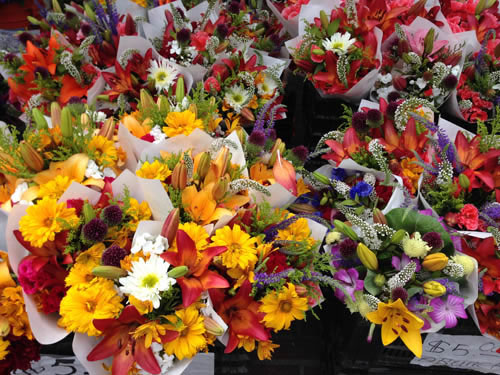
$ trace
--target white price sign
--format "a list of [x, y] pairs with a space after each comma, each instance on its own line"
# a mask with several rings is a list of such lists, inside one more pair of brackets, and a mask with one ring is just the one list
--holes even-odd
[[500, 342], [481, 336], [469, 336], [447, 335], [435, 333], [429, 333], [423, 344], [423, 349], [422, 358], [415, 357], [410, 363], [415, 365], [426, 366], [443, 366], [460, 369], [466, 369], [486, 373], [500, 374], [500, 354], [496, 352], [500, 347]]

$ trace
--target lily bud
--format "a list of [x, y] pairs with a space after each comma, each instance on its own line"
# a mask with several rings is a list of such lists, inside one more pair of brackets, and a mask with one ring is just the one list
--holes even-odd
[[462, 173], [458, 176], [459, 182], [462, 188], [467, 189], [468, 189], [470, 185], [470, 181], [467, 175], [466, 175]]
[[326, 176], [322, 174], [317, 172], [314, 172], [312, 173], [315, 179], [319, 181], [319, 182], [323, 184], [328, 185], [330, 184], [330, 179]]
[[225, 195], [229, 189], [229, 180], [228, 176], [224, 176], [215, 184], [212, 190], [212, 194], [213, 198], [217, 201], [220, 201]]
[[370, 250], [367, 246], [362, 243], [359, 243], [356, 251], [359, 258], [362, 264], [368, 269], [374, 271], [378, 269], [378, 260], [374, 252]]
[[430, 296], [435, 297], [439, 297], [445, 294], [446, 292], [446, 287], [440, 283], [436, 281], [429, 281], [423, 284], [423, 286], [424, 292]]
[[27, 16], [27, 20], [32, 24], [38, 26], [40, 25], [40, 21], [37, 19], [31, 16]]
[[56, 102], [52, 102], [51, 105], [51, 116], [52, 126], [59, 126], [61, 122], [61, 109], [60, 105]]
[[121, 268], [113, 266], [98, 266], [92, 269], [92, 275], [109, 279], [118, 279], [118, 278], [127, 276], [128, 272], [125, 270]]
[[270, 152], [271, 152], [271, 156], [268, 162], [268, 166], [270, 167], [274, 166], [275, 163], [277, 159], [277, 155], [278, 151], [279, 150], [282, 143], [281, 139], [277, 138], [279, 139], [276, 139], [275, 143]]
[[61, 121], [60, 126], [63, 137], [68, 138], [72, 138], [73, 134], [73, 130], [72, 117], [70, 110], [68, 107], [64, 107], [61, 112]]
[[91, 20], [95, 22], [96, 20], [96, 16], [90, 5], [88, 3], [84, 2], [83, 7], [84, 7], [85, 13]]
[[182, 277], [187, 274], [189, 270], [187, 266], [179, 266], [174, 268], [168, 272], [168, 276], [172, 278], [178, 278]]
[[10, 325], [8, 319], [4, 318], [6, 317], [1, 316], [0, 319], [0, 337], [6, 337], [10, 332]]
[[428, 55], [429, 54], [432, 52], [434, 44], [434, 39], [435, 33], [434, 29], [431, 28], [427, 33], [425, 38], [424, 41], [424, 54]]
[[200, 179], [204, 179], [210, 169], [211, 161], [211, 157], [209, 153], [208, 152], [204, 152], [201, 156], [199, 160], [196, 172]]
[[46, 129], [48, 128], [48, 124], [42, 112], [37, 108], [33, 108], [31, 114], [32, 117], [38, 129]]
[[406, 231], [403, 229], [401, 229], [394, 233], [390, 241], [391, 243], [396, 245], [401, 243], [401, 242], [404, 238], [406, 234]]
[[316, 208], [311, 205], [307, 204], [295, 203], [288, 207], [289, 210], [296, 213], [307, 213], [312, 214], [316, 212], [317, 210]]
[[316, 48], [312, 50], [311, 53], [315, 55], [321, 56], [325, 55], [325, 51], [320, 48]]
[[29, 168], [36, 172], [42, 171], [44, 166], [44, 162], [42, 157], [30, 144], [23, 140], [19, 145], [21, 155], [24, 161]]
[[161, 234], [163, 237], [167, 238], [169, 245], [173, 243], [179, 226], [180, 220], [180, 212], [179, 208], [176, 208], [170, 212], [166, 219], [162, 227]]
[[164, 95], [160, 95], [157, 100], [157, 104], [159, 108], [161, 113], [166, 113], [170, 112], [170, 105], [168, 99]]
[[83, 207], [83, 214], [85, 219], [85, 223], [87, 223], [89, 222], [96, 217], [96, 214], [93, 208], [90, 204], [86, 203], [85, 203]]
[[147, 90], [141, 88], [140, 93], [140, 100], [141, 108], [144, 110], [154, 109], [156, 104], [155, 103], [153, 99]]
[[355, 241], [359, 239], [357, 235], [353, 229], [342, 221], [335, 219], [333, 223], [336, 230], [342, 233], [347, 236], [351, 239]]
[[223, 147], [219, 153], [215, 161], [214, 162], [219, 168], [219, 173], [218, 177], [220, 177], [224, 175], [225, 174], [231, 158], [231, 153], [230, 153], [228, 148], [227, 147]]
[[101, 128], [99, 132], [99, 135], [104, 137], [108, 139], [108, 140], [112, 140], [114, 135], [115, 125], [113, 118], [110, 118], [106, 119]]
[[205, 316], [204, 319], [204, 325], [207, 332], [215, 336], [220, 336], [224, 334], [224, 329], [213, 319], [211, 317]]
[[373, 211], [373, 219], [374, 223], [383, 224], [387, 225], [387, 221], [385, 217], [385, 216], [380, 209], [376, 208]]
[[242, 109], [240, 113], [244, 118], [251, 122], [253, 122], [255, 121], [255, 117], [251, 110], [248, 108], [246, 107]]
[[321, 24], [324, 30], [326, 31], [328, 28], [329, 24], [328, 17], [325, 11], [323, 10], [320, 11], [320, 16]]
[[246, 142], [246, 136], [245, 132], [242, 128], [238, 128], [236, 131], [236, 133], [240, 142], [242, 146], [244, 146]]
[[181, 103], [185, 95], [184, 79], [182, 76], [178, 78], [176, 88], [176, 97], [177, 103]]
[[59, 13], [63, 13], [63, 12], [57, 0], [52, 0], [52, 8], [54, 12]]
[[91, 121], [89, 115], [86, 113], [82, 113], [80, 116], [80, 121], [83, 127], [89, 127], [91, 123]]
[[187, 168], [184, 163], [185, 162], [180, 161], [175, 167], [172, 173], [171, 181], [172, 185], [175, 189], [179, 189], [182, 190], [186, 187], [187, 183]]
[[393, 77], [393, 85], [395, 89], [399, 91], [403, 91], [406, 89], [407, 83], [405, 78], [401, 76], [397, 76], [399, 77]]

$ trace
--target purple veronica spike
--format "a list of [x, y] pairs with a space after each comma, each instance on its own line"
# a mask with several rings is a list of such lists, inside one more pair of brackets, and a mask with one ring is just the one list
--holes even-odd
[[[257, 116], [257, 118], [254, 124], [254, 130], [260, 130], [264, 132], [266, 130], [265, 127], [265, 118], [266, 114], [269, 110], [274, 102], [275, 98], [273, 98], [265, 103], [261, 110], [259, 112]], [[267, 133], [266, 131], [266, 135], [270, 135]]]
[[[364, 284], [363, 280], [359, 280], [359, 275], [358, 271], [354, 268], [347, 269], [349, 270], [342, 269], [335, 273], [333, 278], [341, 283], [344, 289], [349, 295], [354, 302], [355, 300], [354, 293], [359, 290], [363, 290]], [[345, 300], [345, 295], [343, 291], [337, 288], [336, 287], [335, 292], [336, 297], [343, 301]]]
[[118, 35], [118, 33], [116, 27], [119, 21], [119, 17], [114, 6], [114, 2], [109, 1], [111, 0], [106, 0], [106, 9], [108, 13], [109, 17], [107, 18], [108, 20], [108, 24], [110, 25], [113, 35]]
[[430, 306], [433, 307], [433, 311], [428, 314], [436, 324], [444, 320], [446, 328], [451, 328], [456, 326], [458, 322], [457, 317], [465, 319], [467, 318], [463, 303], [464, 303], [464, 299], [460, 297], [452, 295], [448, 295], [446, 302], [439, 297], [435, 298], [431, 301]]

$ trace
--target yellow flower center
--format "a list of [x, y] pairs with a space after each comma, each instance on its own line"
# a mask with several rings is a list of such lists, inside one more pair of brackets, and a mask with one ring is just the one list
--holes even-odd
[[292, 304], [288, 301], [281, 301], [280, 304], [280, 309], [282, 312], [289, 313], [292, 309]]
[[156, 77], [157, 82], [158, 81], [162, 81], [165, 80], [166, 76], [167, 76], [165, 72], [159, 72]]
[[339, 41], [335, 42], [333, 44], [333, 49], [343, 49], [343, 42]]
[[154, 274], [150, 274], [143, 278], [141, 287], [152, 288], [159, 282], [159, 278]]
[[233, 100], [237, 103], [241, 102], [243, 99], [242, 95], [238, 94], [234, 94], [233, 96]]

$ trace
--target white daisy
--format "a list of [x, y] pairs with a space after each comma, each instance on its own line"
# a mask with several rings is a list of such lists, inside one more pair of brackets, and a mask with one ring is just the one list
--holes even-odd
[[238, 113], [242, 110], [243, 106], [250, 100], [249, 94], [247, 92], [243, 87], [239, 86], [235, 86], [228, 90], [225, 95], [224, 99], [228, 105], [232, 108]]
[[156, 236], [148, 233], [144, 233], [135, 238], [131, 250], [133, 254], [137, 253], [143, 249], [144, 254], [148, 254], [150, 253], [159, 255], [169, 248], [168, 240], [164, 237], [160, 235]]
[[270, 76], [266, 75], [265, 76], [264, 81], [261, 83], [257, 84], [257, 90], [260, 96], [261, 95], [273, 95], [278, 86], [276, 82]]
[[118, 279], [121, 285], [120, 291], [128, 295], [132, 295], [140, 301], [151, 301], [154, 308], [159, 308], [161, 298], [160, 293], [167, 290], [176, 283], [176, 279], [168, 277], [168, 272], [170, 264], [157, 255], [152, 254], [146, 262], [142, 257], [136, 262], [132, 262], [132, 269], [128, 276]]
[[322, 45], [327, 51], [331, 51], [336, 53], [340, 55], [347, 53], [348, 49], [357, 41], [354, 39], [350, 39], [351, 35], [348, 31], [343, 34], [337, 32], [332, 36], [328, 39], [323, 40]]
[[151, 130], [150, 133], [154, 138], [153, 144], [156, 144], [161, 142], [166, 139], [166, 136], [159, 125], [155, 125]]
[[154, 80], [157, 91], [160, 92], [165, 89], [168, 90], [169, 87], [172, 86], [180, 72], [173, 66], [169, 64], [166, 60], [163, 59], [159, 61], [153, 60], [149, 69], [149, 78]]

